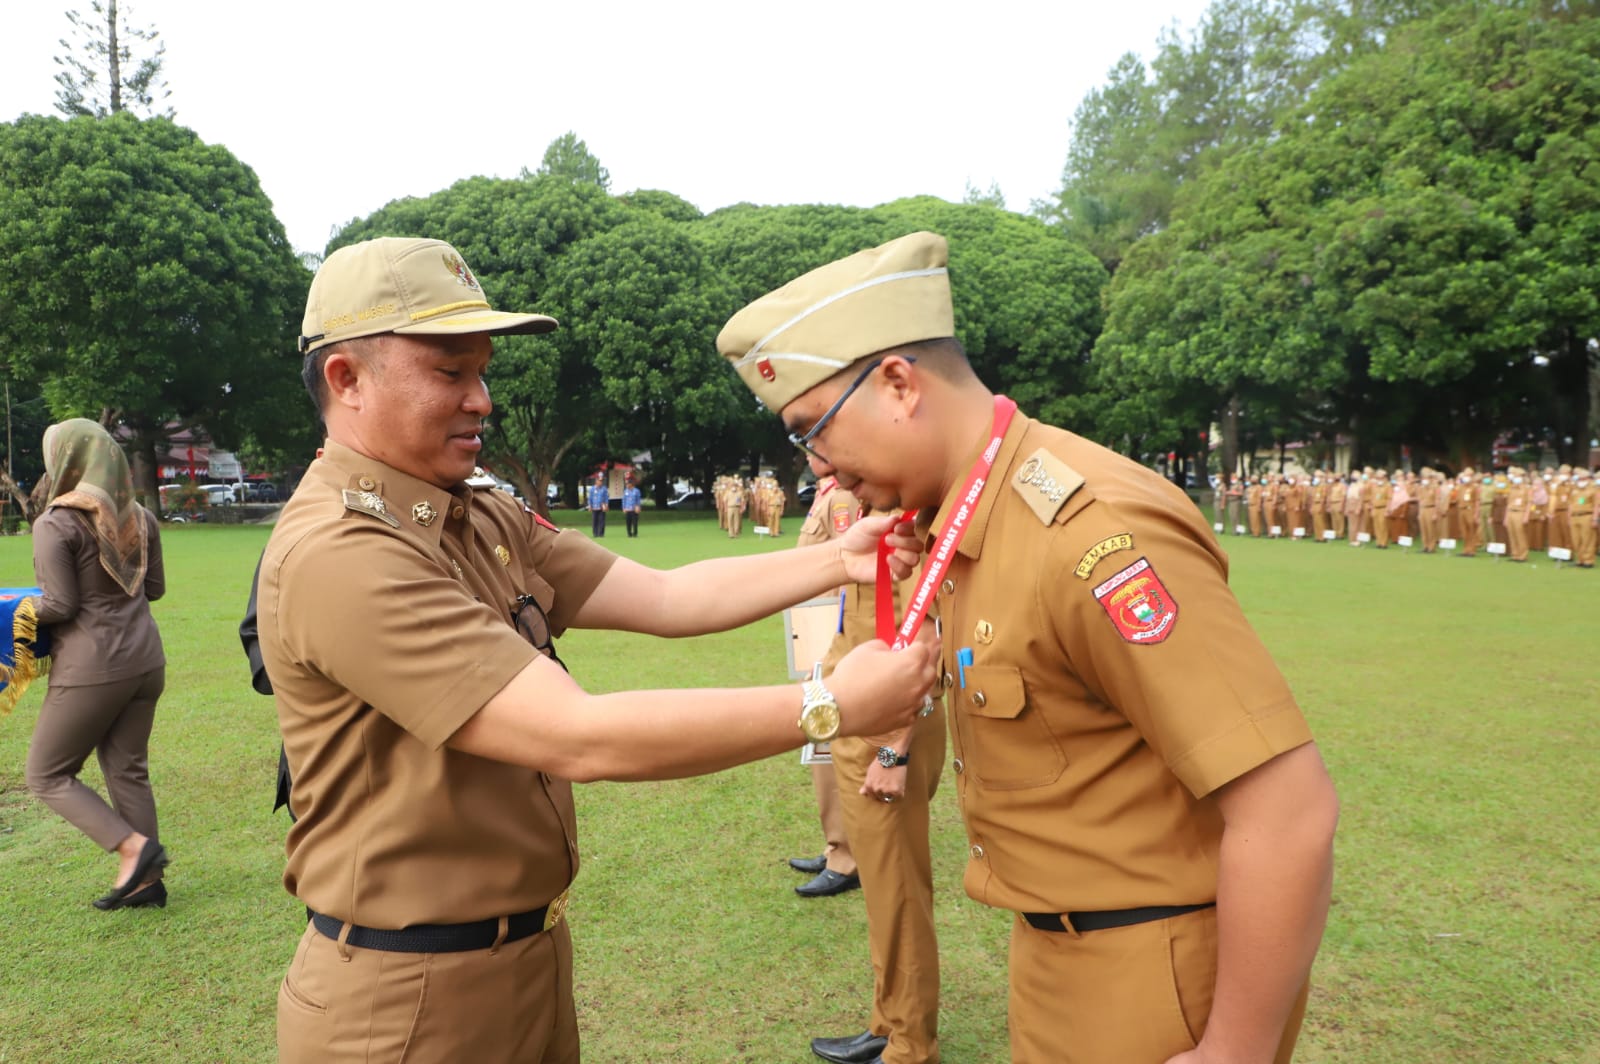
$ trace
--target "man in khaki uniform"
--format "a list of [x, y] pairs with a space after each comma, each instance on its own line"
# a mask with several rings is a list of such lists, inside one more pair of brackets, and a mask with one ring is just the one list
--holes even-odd
[[1527, 560], [1529, 545], [1527, 529], [1531, 496], [1523, 470], [1519, 467], [1511, 467], [1508, 471], [1509, 485], [1504, 495], [1506, 505], [1505, 522], [1508, 546], [1508, 556], [1512, 561], [1523, 562]]
[[1327, 501], [1328, 526], [1333, 532], [1335, 541], [1344, 538], [1345, 532], [1346, 498], [1347, 486], [1344, 478], [1336, 473], [1325, 474], [1329, 478]]
[[1574, 564], [1582, 568], [1594, 568], [1596, 557], [1596, 541], [1600, 531], [1600, 507], [1596, 506], [1595, 494], [1597, 489], [1596, 478], [1580, 466], [1575, 470], [1572, 480], [1569, 515], [1573, 544], [1572, 550]]
[[[306, 382], [328, 431], [325, 447], [280, 515], [260, 565], [258, 634], [292, 773], [296, 822], [288, 835], [285, 885], [311, 912], [278, 998], [278, 1057], [285, 1062], [571, 1062], [579, 1059], [565, 904], [579, 864], [570, 780], [671, 778], [709, 772], [845, 732], [874, 734], [910, 724], [934, 673], [931, 650], [864, 645], [838, 666], [829, 682], [747, 689], [587, 694], [560, 666], [551, 639], [569, 627], [611, 628], [674, 636], [731, 628], [847, 581], [872, 578], [880, 521], [830, 546], [710, 561], [663, 573], [617, 557], [584, 536], [559, 532], [502, 491], [468, 489], [491, 405], [484, 381], [495, 334], [547, 332], [557, 323], [543, 315], [495, 313], [462, 257], [441, 241], [385, 238], [338, 249], [324, 261], [310, 287], [301, 340]], [[896, 576], [908, 574], [916, 541], [897, 537]]]
[[1379, 549], [1386, 549], [1389, 542], [1389, 533], [1388, 510], [1393, 488], [1385, 469], [1377, 469], [1368, 483], [1370, 487], [1369, 502], [1370, 507], [1369, 522], [1374, 542]]
[[1353, 545], [1358, 541], [1358, 535], [1363, 529], [1363, 515], [1365, 508], [1365, 491], [1364, 482], [1360, 473], [1352, 469], [1350, 473], [1345, 502], [1345, 511], [1347, 523], [1347, 541]]
[[745, 307], [719, 333], [718, 347], [767, 408], [778, 411], [820, 475], [829, 473], [875, 507], [914, 507], [933, 544], [911, 608], [938, 604], [957, 790], [968, 834], [967, 894], [985, 904], [1012, 911], [1009, 1029], [1015, 1064], [1191, 1064], [1211, 1060], [1289, 1060], [1329, 900], [1337, 798], [1294, 698], [1228, 589], [1226, 559], [1187, 495], [1154, 473], [1079, 436], [1032, 421], [983, 387], [955, 338], [943, 237], [919, 232], [817, 269]]
[[742, 478], [732, 477], [726, 487], [725, 494], [727, 513], [727, 521], [726, 528], [729, 538], [738, 538], [742, 530], [742, 524], [746, 506], [746, 497]]
[[1438, 510], [1438, 493], [1434, 484], [1434, 475], [1432, 469], [1424, 469], [1414, 490], [1418, 507], [1418, 517], [1423, 553], [1434, 553], [1439, 539]]
[[1563, 464], [1557, 471], [1550, 490], [1551, 497], [1549, 530], [1550, 538], [1550, 546], [1571, 549], [1574, 545], [1570, 520], [1570, 502], [1573, 484], [1573, 479], [1570, 467]]
[[1324, 475], [1319, 472], [1312, 476], [1310, 495], [1311, 525], [1311, 535], [1314, 542], [1320, 543], [1323, 539], [1323, 533], [1327, 528], [1328, 486]]
[[1264, 478], [1258, 477], [1248, 486], [1246, 503], [1251, 537], [1260, 538], [1263, 533], [1263, 518], [1266, 490]]
[[[795, 889], [804, 896], [819, 896], [837, 894], [860, 886], [856, 860], [851, 849], [833, 763], [825, 761], [811, 765], [812, 780], [825, 842], [824, 852], [814, 858], [791, 858], [788, 863], [796, 870], [810, 874], [815, 878]], [[816, 494], [797, 539], [797, 547], [825, 543], [833, 538], [828, 521], [831, 502], [837, 491], [837, 480], [831, 476], [818, 479]], [[846, 495], [851, 507], [856, 500]], [[810, 663], [796, 662], [808, 668]]]
[[1300, 529], [1300, 539], [1308, 534], [1306, 519], [1306, 510], [1307, 486], [1303, 477], [1290, 475], [1287, 480], [1287, 487], [1285, 493], [1285, 536], [1293, 537], [1296, 529]]
[[[868, 1029], [856, 1035], [814, 1038], [810, 1047], [819, 1058], [843, 1064], [880, 1059], [888, 1064], [936, 1064], [941, 1059], [937, 1033], [940, 978], [933, 900], [929, 823], [930, 804], [937, 788], [946, 750], [946, 724], [941, 711], [919, 719], [914, 727], [881, 736], [842, 738], [830, 747], [847, 833], [852, 840], [867, 912], [869, 954], [874, 976], [874, 994]], [[851, 583], [845, 587], [841, 627], [824, 661], [824, 676], [852, 647], [875, 638], [874, 586]], [[862, 506], [850, 492], [836, 487], [831, 495], [824, 531], [830, 536], [843, 535], [858, 518]], [[910, 591], [906, 583], [897, 583], [893, 600], [897, 619]]]
[[1462, 544], [1461, 557], [1472, 558], [1481, 544], [1481, 523], [1479, 519], [1480, 507], [1480, 486], [1477, 474], [1470, 466], [1459, 475], [1457, 502]]

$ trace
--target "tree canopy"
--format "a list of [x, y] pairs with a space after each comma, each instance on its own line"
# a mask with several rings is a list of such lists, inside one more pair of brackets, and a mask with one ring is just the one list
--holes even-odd
[[233, 446], [249, 436], [286, 446], [314, 438], [291, 412], [298, 374], [293, 338], [310, 277], [297, 262], [253, 172], [226, 151], [163, 118], [142, 121], [119, 113], [103, 119], [27, 116], [0, 127], [0, 257], [6, 279], [0, 321], [0, 348], [12, 377], [37, 382], [54, 417], [85, 416], [129, 427], [137, 441], [133, 450], [141, 487], [154, 498], [156, 446], [173, 427], [201, 425], [220, 443]]
[[[57, 74], [57, 109], [66, 117], [85, 116], [102, 117], [130, 110], [142, 116], [160, 115], [171, 118], [174, 110], [163, 105], [170, 93], [161, 75], [166, 47], [153, 27], [134, 27], [128, 23], [128, 7], [117, 0], [91, 0], [91, 16], [73, 10], [66, 13], [78, 43], [60, 39], [63, 54], [54, 57], [61, 69]], [[135, 41], [144, 53], [135, 60]]]

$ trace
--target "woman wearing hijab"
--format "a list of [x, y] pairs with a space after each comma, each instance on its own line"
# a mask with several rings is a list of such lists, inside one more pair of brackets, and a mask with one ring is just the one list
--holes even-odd
[[[49, 683], [27, 757], [26, 780], [34, 795], [104, 849], [119, 856], [119, 870], [111, 890], [93, 903], [102, 910], [166, 904], [167, 896], [161, 877], [168, 855], [158, 840], [156, 809], [148, 778], [147, 755], [155, 708], [164, 686], [165, 653], [148, 602], [160, 598], [166, 588], [156, 516], [135, 501], [126, 456], [107, 431], [93, 421], [74, 419], [53, 425], [44, 433], [43, 448], [48, 481], [46, 509], [33, 525], [34, 574], [43, 594], [37, 604], [37, 622], [51, 627], [53, 658]], [[97, 754], [111, 803], [76, 778], [91, 750]]]

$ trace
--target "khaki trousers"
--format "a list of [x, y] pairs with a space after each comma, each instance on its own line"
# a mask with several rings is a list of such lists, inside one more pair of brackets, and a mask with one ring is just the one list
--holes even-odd
[[1592, 522], [1593, 514], [1578, 514], [1573, 516], [1571, 523], [1573, 563], [1585, 565], [1593, 565], [1596, 557], [1596, 543], [1597, 531]]
[[934, 919], [928, 807], [937, 788], [946, 750], [946, 722], [942, 706], [915, 725], [910, 746], [905, 797], [890, 804], [858, 794], [877, 746], [859, 738], [838, 739], [832, 747], [841, 802], [860, 875], [868, 922], [869, 952], [874, 975], [874, 998], [869, 1029], [890, 1039], [881, 1057], [884, 1064], [938, 1064], [938, 1015], [940, 968]]
[[487, 950], [434, 954], [389, 952], [343, 946], [308, 925], [280, 987], [277, 1006], [278, 1059], [283, 1064], [563, 1064], [579, 1062], [579, 1042], [573, 994], [570, 932], [564, 921], [547, 932]]
[[1571, 549], [1575, 546], [1575, 538], [1572, 533], [1572, 525], [1569, 519], [1569, 510], [1556, 510], [1550, 520], [1550, 546]]
[[1508, 547], [1508, 556], [1516, 560], [1526, 560], [1528, 553], [1527, 520], [1525, 514], [1510, 514], [1506, 520], [1506, 528]]
[[1263, 528], [1263, 511], [1258, 507], [1249, 508], [1248, 514], [1250, 531], [1251, 536], [1259, 538], [1261, 536]]
[[[1163, 920], [1087, 933], [1038, 931], [1017, 915], [1011, 932], [1009, 1020], [1012, 1064], [1162, 1064], [1174, 1055], [1192, 1049], [1204, 1033], [1212, 1003], [1218, 951], [1215, 907]], [[1289, 1064], [1303, 1019], [1309, 986], [1301, 988], [1273, 1064]]]
[[[61, 686], [51, 682], [43, 700], [26, 760], [25, 778], [31, 793], [106, 851], [112, 851], [134, 831], [153, 839], [158, 839], [156, 808], [148, 776], [148, 746], [156, 706], [164, 687], [164, 666], [136, 677], [104, 684]], [[109, 804], [77, 778], [91, 750], [96, 754], [111, 800]]]
[[1332, 510], [1329, 514], [1330, 525], [1335, 534], [1335, 540], [1344, 538], [1345, 534], [1345, 516], [1342, 510]]
[[1438, 540], [1438, 523], [1434, 511], [1428, 510], [1422, 510], [1420, 516], [1420, 528], [1423, 551], [1432, 552], [1436, 548]]
[[825, 841], [824, 856], [827, 868], [846, 876], [856, 874], [857, 864], [850, 846], [835, 772], [832, 764], [824, 763], [811, 766], [813, 786]]
[[1458, 516], [1461, 535], [1461, 556], [1466, 557], [1474, 557], [1481, 542], [1481, 526], [1475, 514], [1464, 512]]

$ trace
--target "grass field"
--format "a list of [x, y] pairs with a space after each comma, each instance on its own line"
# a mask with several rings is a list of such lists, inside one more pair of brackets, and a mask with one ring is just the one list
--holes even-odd
[[[1231, 540], [1234, 588], [1298, 694], [1343, 798], [1334, 904], [1298, 1061], [1360, 1064], [1600, 1064], [1600, 769], [1593, 736], [1600, 709], [1600, 573], [1315, 544]], [[150, 754], [173, 895], [168, 909], [100, 914], [87, 903], [107, 887], [114, 863], [29, 796], [22, 779], [25, 750], [43, 692], [36, 686], [0, 730], [0, 1062], [227, 1062], [272, 1061], [275, 991], [305, 917], [280, 883], [286, 817], [269, 813], [278, 740], [271, 702], [251, 692], [235, 629], [267, 528], [187, 526], [164, 533], [170, 593], [156, 608], [170, 665]], [[862, 1030], [871, 998], [861, 896], [800, 900], [783, 859], [820, 848], [809, 780], [792, 754], [703, 780], [578, 788], [584, 864], [569, 913], [577, 945], [578, 1006], [589, 1062], [807, 1062], [807, 1039]], [[970, 903], [959, 890], [964, 842], [948, 773], [934, 809], [935, 875], [944, 982], [941, 1033], [950, 1064], [1005, 1061], [1005, 916]], [[724, 635], [676, 643], [608, 633], [573, 632], [560, 643], [563, 660], [589, 689], [780, 682], [783, 678], [782, 625], [776, 618]], [[721, 537], [712, 515], [646, 515], [640, 539], [624, 539], [618, 520], [605, 544], [651, 565], [670, 565], [722, 552], [773, 550], [771, 543]], [[0, 583], [31, 583], [28, 538], [0, 538]]]

